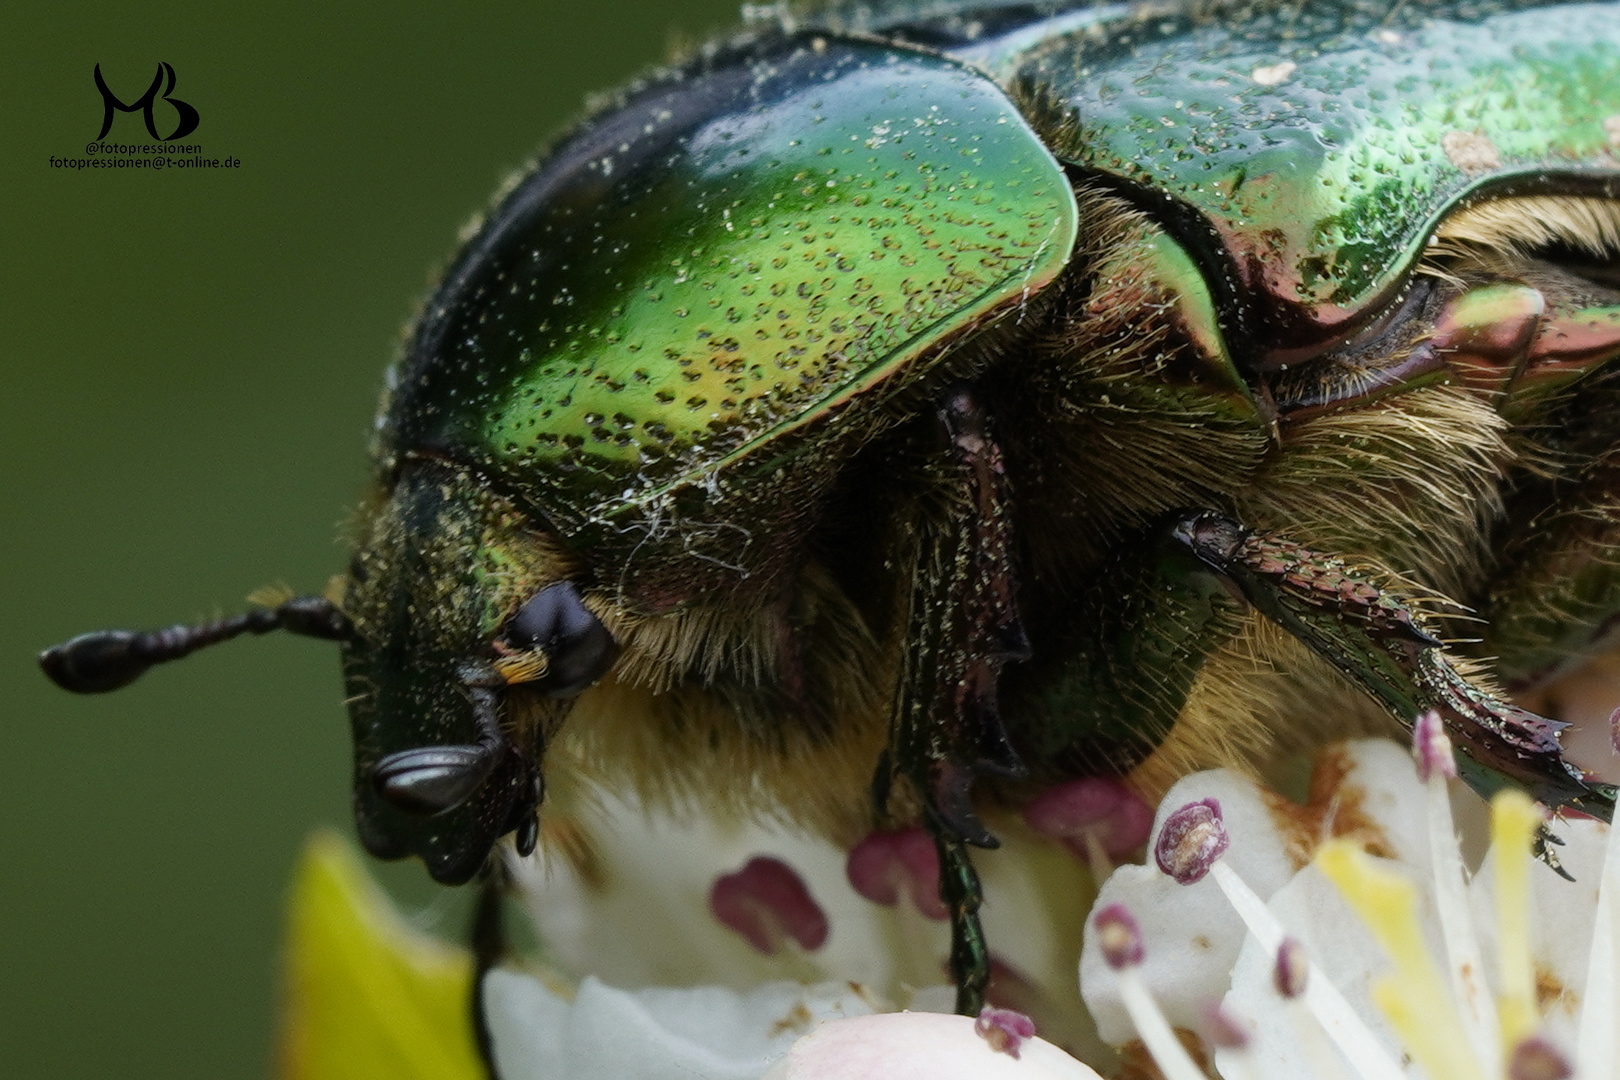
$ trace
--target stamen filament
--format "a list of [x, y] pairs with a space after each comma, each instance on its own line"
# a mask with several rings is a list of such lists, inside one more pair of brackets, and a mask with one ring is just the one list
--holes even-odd
[[1113, 871], [1113, 864], [1094, 830], [1087, 830], [1081, 835], [1086, 854], [1086, 861], [1094, 882], [1099, 884], [1107, 879]]
[[[1312, 963], [1306, 989], [1302, 999], [1333, 1043], [1362, 1080], [1404, 1080], [1404, 1072], [1383, 1050], [1377, 1037], [1364, 1023], [1316, 964]], [[1274, 962], [1280, 945], [1286, 934], [1281, 924], [1258, 896], [1225, 861], [1215, 862], [1210, 873], [1252, 934]]]
[[1435, 904], [1447, 955], [1449, 978], [1470, 1045], [1484, 1058], [1484, 1076], [1502, 1075], [1495, 1003], [1484, 980], [1482, 959], [1466, 890], [1466, 880], [1445, 776], [1432, 773], [1425, 785]]
[[1530, 937], [1529, 895], [1530, 848], [1535, 831], [1542, 823], [1542, 817], [1528, 796], [1511, 789], [1496, 794], [1491, 803], [1492, 848], [1495, 856], [1494, 894], [1498, 932], [1500, 986], [1498, 1002], [1501, 1047], [1505, 1059], [1523, 1039], [1531, 1035], [1537, 1025]]
[[1144, 1044], [1166, 1080], [1207, 1080], [1205, 1074], [1193, 1061], [1173, 1032], [1168, 1021], [1151, 995], [1137, 968], [1133, 965], [1116, 970], [1117, 982], [1122, 1002]]

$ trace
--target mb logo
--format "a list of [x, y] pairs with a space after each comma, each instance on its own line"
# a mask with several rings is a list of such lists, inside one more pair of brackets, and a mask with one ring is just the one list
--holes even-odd
[[[157, 72], [150, 86], [140, 98], [127, 105], [109, 89], [97, 63], [94, 73], [95, 83], [102, 96], [104, 104], [104, 121], [96, 142], [105, 138], [112, 127], [115, 111], [142, 112], [146, 127], [154, 140], [166, 142], [180, 140], [197, 128], [200, 121], [199, 113], [193, 106], [170, 96], [176, 85], [176, 76], [173, 68], [167, 63], [160, 62]], [[178, 124], [168, 136], [159, 136], [154, 115], [154, 107], [159, 97], [174, 108], [178, 115]]]

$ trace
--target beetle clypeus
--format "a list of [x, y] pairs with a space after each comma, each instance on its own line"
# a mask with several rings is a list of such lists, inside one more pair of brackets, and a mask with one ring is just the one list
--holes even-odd
[[[1557, 723], [1510, 703], [1605, 645], [1620, 605], [1620, 159], [1620, 5], [1313, 2], [1301, 5], [884, 5], [769, 17], [626, 89], [559, 142], [496, 206], [443, 278], [388, 377], [373, 445], [375, 476], [350, 569], [325, 596], [294, 598], [207, 626], [83, 635], [41, 656], [50, 677], [73, 691], [115, 690], [157, 663], [238, 634], [279, 628], [340, 642], [354, 732], [357, 818], [363, 844], [379, 857], [419, 856], [440, 882], [468, 881], [506, 833], [525, 854], [536, 846], [545, 747], [566, 738], [608, 778], [656, 801], [706, 797], [744, 812], [785, 814], [847, 846], [877, 826], [920, 822], [938, 845], [961, 1011], [977, 1012], [989, 966], [968, 846], [995, 844], [979, 817], [1080, 775], [1117, 772], [1150, 796], [1189, 769], [1277, 754], [1327, 735], [1302, 719], [1327, 713], [1374, 728], [1438, 709], [1476, 790], [1518, 784], [1546, 803], [1610, 817], [1616, 791], [1564, 757]], [[1465, 609], [1481, 616], [1483, 641], [1447, 643]]]

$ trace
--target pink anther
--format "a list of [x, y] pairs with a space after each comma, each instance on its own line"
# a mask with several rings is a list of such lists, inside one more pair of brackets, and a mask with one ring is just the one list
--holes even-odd
[[1154, 848], [1155, 861], [1161, 870], [1182, 885], [1192, 884], [1202, 879], [1229, 847], [1230, 840], [1225, 828], [1219, 801], [1214, 798], [1207, 798], [1181, 807], [1166, 818]]
[[938, 855], [933, 841], [923, 829], [914, 827], [895, 831], [877, 831], [867, 836], [851, 850], [846, 866], [847, 877], [855, 891], [868, 900], [886, 906], [895, 906], [905, 897], [928, 919], [945, 920], [949, 913], [939, 896], [939, 870]]
[[1448, 780], [1458, 776], [1451, 742], [1445, 730], [1440, 714], [1432, 709], [1421, 714], [1413, 725], [1413, 751], [1420, 779], [1426, 783], [1433, 775]]
[[1088, 834], [1110, 858], [1120, 858], [1141, 847], [1149, 836], [1153, 818], [1152, 808], [1119, 780], [1106, 777], [1086, 777], [1067, 782], [1044, 792], [1025, 807], [1024, 814], [1027, 825], [1042, 835], [1062, 840], [1081, 858], [1087, 858], [1086, 841]]
[[1021, 1044], [1036, 1035], [1036, 1026], [1028, 1016], [1012, 1010], [986, 1006], [975, 1021], [974, 1030], [980, 1037], [984, 1038], [993, 1050], [1004, 1053], [1015, 1059], [1019, 1059]]
[[798, 874], [784, 862], [770, 857], [755, 857], [737, 872], [720, 877], [713, 885], [710, 896], [710, 910], [720, 922], [740, 934], [762, 953], [772, 955], [779, 951], [784, 939], [791, 939], [806, 951], [814, 951], [825, 943], [829, 930], [826, 916]]
[[1137, 966], [1142, 963], [1145, 953], [1143, 940], [1139, 924], [1126, 906], [1116, 902], [1097, 909], [1092, 916], [1098, 943], [1105, 961], [1115, 971]]

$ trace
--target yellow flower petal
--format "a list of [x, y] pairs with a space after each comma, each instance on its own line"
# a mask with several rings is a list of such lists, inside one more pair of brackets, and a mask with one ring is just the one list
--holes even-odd
[[479, 1080], [486, 1075], [477, 1055], [470, 1013], [471, 955], [414, 931], [402, 921], [385, 895], [372, 883], [349, 844], [333, 832], [311, 836], [297, 870], [290, 900], [288, 940], [286, 945], [278, 1075], [284, 1080]]

